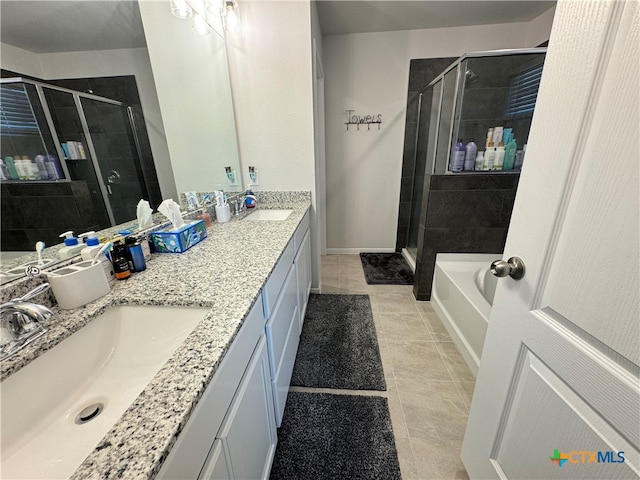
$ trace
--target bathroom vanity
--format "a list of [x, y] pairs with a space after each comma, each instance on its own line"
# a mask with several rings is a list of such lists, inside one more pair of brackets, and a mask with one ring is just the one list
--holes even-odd
[[8, 377], [112, 308], [123, 305], [148, 305], [172, 307], [205, 307], [207, 311], [194, 329], [79, 466], [69, 474], [73, 478], [268, 478], [277, 440], [277, 426], [281, 421], [311, 283], [310, 216], [308, 195], [282, 195], [281, 201], [260, 205], [260, 209], [287, 209], [292, 211], [284, 220], [249, 221], [245, 218], [222, 224], [214, 223], [208, 230], [208, 238], [183, 254], [154, 254], [146, 270], [116, 284], [108, 295], [79, 309], [62, 311], [53, 308], [56, 315], [47, 323], [48, 333], [2, 364], [2, 380]]

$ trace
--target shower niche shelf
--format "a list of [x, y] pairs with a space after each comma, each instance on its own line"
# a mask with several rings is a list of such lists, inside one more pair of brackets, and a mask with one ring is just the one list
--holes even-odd
[[[453, 171], [452, 154], [459, 138], [465, 146], [471, 139], [476, 143], [478, 152], [487, 150], [487, 133], [490, 128], [502, 127], [505, 131], [510, 128], [519, 152], [527, 142], [547, 48], [504, 50], [468, 53], [459, 58], [430, 83], [421, 93], [420, 122], [428, 122], [427, 135], [417, 141], [426, 143], [426, 174], [518, 174], [520, 169], [498, 170], [474, 170]], [[499, 140], [508, 140], [505, 136]]]

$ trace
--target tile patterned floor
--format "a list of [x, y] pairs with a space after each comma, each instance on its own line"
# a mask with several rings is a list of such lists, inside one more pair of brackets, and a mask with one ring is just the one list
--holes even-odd
[[[322, 293], [357, 294], [370, 294], [387, 387], [385, 394], [388, 399], [403, 480], [434, 480], [469, 479], [459, 457], [460, 450], [475, 380], [428, 301], [417, 302], [412, 294], [412, 286], [366, 285], [359, 255], [327, 255], [322, 259]], [[346, 391], [324, 390], [341, 394]]]

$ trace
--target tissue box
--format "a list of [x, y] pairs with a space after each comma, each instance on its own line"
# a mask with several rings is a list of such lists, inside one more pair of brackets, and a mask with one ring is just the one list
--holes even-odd
[[156, 231], [151, 234], [155, 251], [159, 253], [181, 253], [187, 250], [207, 237], [207, 231], [203, 220], [197, 220], [184, 225], [177, 229], [171, 229]]

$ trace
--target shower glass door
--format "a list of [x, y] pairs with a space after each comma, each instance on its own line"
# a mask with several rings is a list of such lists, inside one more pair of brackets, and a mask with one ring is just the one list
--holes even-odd
[[107, 197], [116, 225], [136, 218], [136, 208], [140, 199], [149, 199], [141, 164], [135, 135], [133, 131], [127, 107], [120, 104], [113, 104], [91, 98], [78, 97], [84, 114], [91, 141], [90, 148], [97, 161], [102, 182], [105, 186], [107, 193]]
[[[44, 87], [43, 91], [58, 139], [63, 149], [64, 160], [71, 180], [81, 180], [86, 182], [87, 193], [87, 202], [91, 204], [84, 211], [79, 213], [83, 216], [83, 224], [91, 226], [91, 230], [99, 230], [110, 227], [113, 223], [110, 212], [103, 193], [103, 186], [98, 172], [95, 167], [95, 160], [89, 146], [89, 142], [83, 127], [83, 120], [76, 105], [75, 94], [65, 91]], [[67, 229], [74, 229], [75, 225], [69, 225]]]

